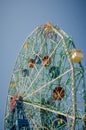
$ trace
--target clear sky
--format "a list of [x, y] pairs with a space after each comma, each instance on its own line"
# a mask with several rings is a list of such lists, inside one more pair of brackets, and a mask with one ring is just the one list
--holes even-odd
[[78, 49], [81, 49], [84, 55], [84, 59], [83, 59], [82, 63], [85, 67], [86, 70], [86, 0], [0, 0], [0, 130], [4, 130], [3, 124], [4, 122], [4, 115], [6, 100], [8, 88], [9, 83], [11, 75], [12, 70], [14, 66], [17, 55], [21, 47], [23, 42], [28, 35], [33, 31], [36, 26], [46, 23], [47, 21], [51, 21], [53, 24], [57, 25], [61, 28], [67, 33], [71, 36], [72, 36], [75, 43]]

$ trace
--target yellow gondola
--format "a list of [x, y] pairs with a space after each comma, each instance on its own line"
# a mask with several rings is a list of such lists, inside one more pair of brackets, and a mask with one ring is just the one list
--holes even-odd
[[26, 41], [23, 46], [23, 48], [27, 51], [29, 49], [29, 45]]

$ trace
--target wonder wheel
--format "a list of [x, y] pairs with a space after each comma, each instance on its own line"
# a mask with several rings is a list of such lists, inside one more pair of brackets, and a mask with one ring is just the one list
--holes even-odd
[[4, 123], [5, 121], [5, 130], [72, 130], [84, 130], [86, 127], [86, 92], [84, 76], [84, 69], [81, 63], [83, 56], [82, 52], [76, 48], [73, 41], [71, 37], [66, 34], [63, 30], [49, 22], [45, 24], [37, 27], [26, 39], [18, 55], [12, 74], [9, 86], [7, 100], [5, 116]]

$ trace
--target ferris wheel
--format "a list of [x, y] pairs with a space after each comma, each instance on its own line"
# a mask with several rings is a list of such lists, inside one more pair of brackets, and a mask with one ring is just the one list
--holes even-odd
[[74, 43], [71, 37], [66, 34], [63, 30], [49, 22], [45, 24], [37, 27], [26, 39], [17, 57], [12, 74], [10, 81], [8, 92], [6, 107], [5, 116], [4, 122], [5, 130], [84, 130], [86, 126], [86, 92], [84, 74], [84, 69], [81, 63], [83, 56], [82, 52], [76, 48]]

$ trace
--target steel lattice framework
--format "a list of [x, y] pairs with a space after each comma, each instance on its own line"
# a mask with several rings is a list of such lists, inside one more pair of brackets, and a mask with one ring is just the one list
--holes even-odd
[[[14, 96], [17, 92], [18, 95], [23, 97], [24, 110], [26, 113], [30, 127], [29, 129], [32, 130], [75, 130], [83, 130], [86, 126], [86, 92], [84, 74], [84, 69], [81, 63], [81, 62], [76, 63], [72, 61], [71, 55], [71, 51], [76, 48], [73, 41], [71, 37], [69, 36], [62, 30], [57, 26], [54, 26], [54, 25], [50, 23], [46, 23], [45, 25], [38, 26], [26, 39], [18, 55], [12, 74], [9, 86], [7, 100], [5, 116], [5, 130], [9, 130], [9, 124], [8, 120], [11, 112], [10, 111], [10, 97]], [[58, 94], [56, 96], [56, 98], [54, 94]]]

